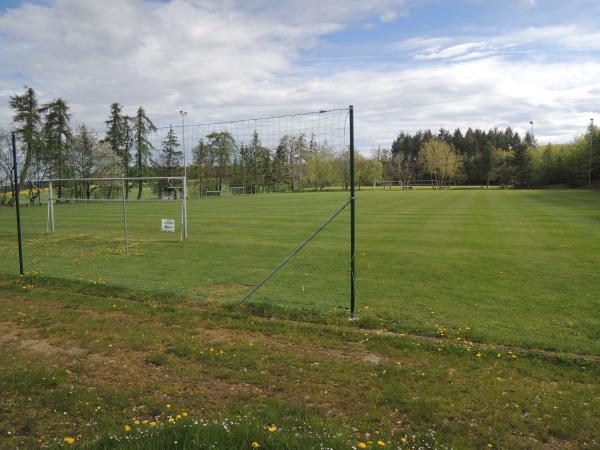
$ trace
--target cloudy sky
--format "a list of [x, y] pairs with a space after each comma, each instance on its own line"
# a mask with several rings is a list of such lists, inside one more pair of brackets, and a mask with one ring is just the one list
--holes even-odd
[[355, 104], [357, 140], [362, 150], [378, 145], [388, 146], [398, 132], [425, 128], [512, 127], [524, 133], [532, 119], [538, 141], [564, 142], [583, 132], [591, 117], [600, 117], [600, 2], [593, 0], [238, 0], [183, 0], [161, 1], [125, 0], [58, 0], [36, 1], [0, 0], [0, 127], [9, 126], [8, 96], [28, 85], [38, 90], [42, 102], [60, 96], [70, 101], [74, 124], [85, 122], [101, 132], [110, 102], [119, 101], [131, 115], [142, 104], [159, 126], [178, 121], [178, 109], [187, 109], [189, 122], [204, 122], [318, 110]]

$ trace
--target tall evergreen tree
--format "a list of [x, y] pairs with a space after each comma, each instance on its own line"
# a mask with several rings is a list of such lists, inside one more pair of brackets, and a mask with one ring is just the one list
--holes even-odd
[[[151, 120], [147, 116], [143, 108], [140, 106], [133, 121], [134, 142], [136, 155], [135, 154], [137, 172], [137, 176], [140, 177], [143, 175], [143, 167], [149, 163], [152, 146], [148, 138], [150, 133], [156, 131], [156, 128]], [[137, 199], [141, 199], [143, 185], [141, 180], [139, 180]]]
[[532, 158], [531, 157], [529, 145], [523, 142], [513, 147], [512, 165], [514, 170], [515, 182], [526, 185], [530, 182]]
[[[70, 127], [70, 109], [64, 100], [59, 98], [49, 103], [44, 105], [40, 108], [40, 112], [44, 115], [43, 134], [43, 157], [49, 169], [51, 176], [55, 178], [63, 178], [72, 176], [68, 151], [72, 135]], [[62, 198], [62, 183], [58, 184], [58, 197]]]
[[109, 144], [111, 148], [120, 158], [123, 164], [123, 173], [126, 177], [129, 171], [130, 153], [130, 140], [131, 138], [129, 130], [130, 129], [128, 117], [122, 113], [122, 106], [117, 102], [111, 104], [109, 120], [105, 121], [106, 127], [106, 134], [105, 141]]
[[175, 132], [171, 125], [165, 139], [163, 140], [162, 145], [160, 159], [160, 166], [164, 176], [171, 176], [176, 168], [180, 167], [180, 164], [183, 153], [181, 150], [178, 150], [180, 146]]
[[214, 161], [215, 173], [215, 177], [217, 180], [217, 189], [222, 190], [223, 181], [227, 176], [227, 169], [229, 165], [231, 156], [235, 150], [235, 141], [232, 135], [228, 132], [211, 132], [207, 137], [210, 150], [213, 155], [212, 160]]
[[[23, 184], [28, 174], [31, 165], [35, 160], [39, 172], [41, 163], [40, 142], [39, 132], [40, 134], [41, 120], [40, 113], [38, 109], [38, 102], [35, 91], [31, 88], [26, 86], [25, 91], [22, 95], [15, 95], [10, 97], [9, 104], [14, 113], [13, 120], [16, 126], [15, 130], [23, 140], [25, 144], [25, 159], [21, 170], [20, 183]], [[40, 177], [41, 173], [36, 175]]]

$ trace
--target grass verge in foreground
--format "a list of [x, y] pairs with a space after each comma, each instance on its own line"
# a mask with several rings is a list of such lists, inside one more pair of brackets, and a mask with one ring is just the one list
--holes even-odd
[[[429, 342], [402, 336], [360, 333], [350, 325], [305, 323], [255, 315], [246, 309], [232, 311], [216, 304], [201, 304], [183, 299], [171, 303], [157, 299], [133, 300], [116, 296], [108, 297], [29, 284], [27, 288], [4, 281], [0, 283], [0, 360], [7, 362], [0, 367], [0, 448], [36, 448], [59, 444], [67, 437], [75, 437], [77, 445], [93, 447], [110, 441], [109, 435], [119, 436], [119, 444], [129, 445], [136, 421], [150, 420], [164, 414], [169, 403], [175, 414], [188, 413], [188, 418], [172, 429], [186, 442], [209, 442], [214, 437], [226, 445], [229, 439], [268, 443], [268, 439], [281, 439], [282, 446], [294, 424], [323, 432], [318, 441], [333, 448], [350, 448], [362, 442], [374, 448], [380, 438], [390, 448], [405, 448], [402, 438], [409, 436], [425, 437], [434, 432], [434, 448], [450, 447], [463, 449], [500, 448], [595, 448], [600, 444], [600, 422], [595, 411], [600, 410], [600, 367], [597, 362], [517, 354], [472, 345], [456, 345], [454, 338]], [[239, 424], [230, 436], [202, 435], [202, 428], [182, 427], [188, 420], [221, 425], [226, 418]], [[172, 439], [171, 428], [165, 427], [157, 439]], [[308, 448], [314, 448], [310, 433], [300, 433]], [[270, 432], [265, 428], [273, 422], [281, 432]]]

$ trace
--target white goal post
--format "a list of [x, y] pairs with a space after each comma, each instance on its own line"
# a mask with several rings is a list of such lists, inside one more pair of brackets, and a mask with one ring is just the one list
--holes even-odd
[[[123, 219], [126, 251], [128, 246], [127, 239], [127, 202], [159, 202], [181, 200], [180, 237], [182, 241], [188, 239], [187, 188], [187, 177], [116, 177], [112, 178], [92, 177], [90, 178], [59, 178], [32, 180], [31, 183], [36, 187], [42, 184], [46, 184], [48, 189], [46, 231], [48, 234], [55, 231], [55, 203], [60, 202], [121, 202], [123, 206]], [[87, 195], [64, 196], [56, 197], [54, 191], [57, 185], [62, 186], [66, 183], [83, 183], [89, 186], [95, 183], [108, 183], [112, 187], [118, 188], [114, 192], [121, 191], [120, 197], [99, 198], [91, 197], [88, 189]], [[172, 193], [165, 193], [158, 188], [157, 198], [147, 199], [133, 199], [129, 198], [127, 186], [129, 182], [160, 182], [160, 180], [167, 183], [166, 189]], [[175, 194], [180, 190], [180, 195]]]

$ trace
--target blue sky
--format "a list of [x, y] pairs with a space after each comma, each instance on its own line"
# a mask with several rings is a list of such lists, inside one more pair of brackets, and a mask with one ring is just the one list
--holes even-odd
[[583, 132], [590, 117], [598, 116], [600, 105], [600, 1], [488, 0], [348, 0], [341, 2], [322, 0], [183, 0], [163, 1], [119, 0], [107, 1], [65, 0], [29, 2], [4, 0], [0, 2], [0, 126], [10, 127], [9, 96], [27, 84], [37, 89], [43, 102], [60, 95], [71, 103], [74, 124], [85, 122], [101, 131], [110, 102], [119, 101], [132, 110], [143, 104], [159, 124], [173, 121], [179, 109], [186, 108], [192, 123], [307, 111], [355, 104], [357, 112], [358, 140], [363, 151], [378, 145], [389, 146], [398, 132], [426, 128], [513, 127], [524, 133], [531, 119], [536, 123], [536, 135], [540, 141], [564, 142]]

